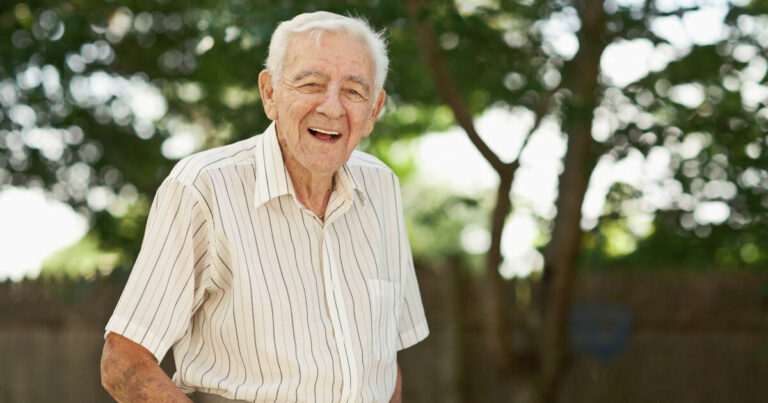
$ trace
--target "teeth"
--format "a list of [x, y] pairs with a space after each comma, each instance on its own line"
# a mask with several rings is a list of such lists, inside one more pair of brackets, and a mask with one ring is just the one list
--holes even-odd
[[312, 130], [320, 133], [332, 135], [340, 135], [340, 133], [339, 132], [331, 131], [327, 131], [315, 128], [309, 128]]

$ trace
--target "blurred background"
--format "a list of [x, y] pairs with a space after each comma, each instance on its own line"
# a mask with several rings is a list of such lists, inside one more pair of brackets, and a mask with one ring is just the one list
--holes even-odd
[[180, 157], [259, 134], [268, 124], [260, 103], [257, 82], [273, 27], [300, 12], [322, 10], [365, 16], [375, 27], [387, 29], [392, 62], [387, 84], [388, 102], [373, 134], [358, 147], [384, 160], [401, 178], [407, 224], [431, 332], [429, 339], [401, 353], [405, 402], [763, 402], [768, 394], [768, 64], [768, 2], [761, 0], [376, 0], [271, 2], [256, 0], [38, 0], [0, 4], [0, 358], [0, 402], [110, 402], [100, 385], [98, 370], [104, 326], [116, 302], [140, 246], [148, 209], [157, 187]]

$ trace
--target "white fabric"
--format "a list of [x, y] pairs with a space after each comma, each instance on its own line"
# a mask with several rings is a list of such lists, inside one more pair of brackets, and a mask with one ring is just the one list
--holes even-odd
[[325, 224], [298, 202], [286, 171], [273, 124], [261, 135], [227, 146], [205, 151], [181, 160], [160, 187], [153, 202], [141, 250], [119, 302], [105, 330], [118, 333], [146, 347], [160, 361], [172, 346], [177, 369], [173, 379], [184, 392], [196, 390], [249, 401], [387, 402], [393, 393], [396, 377], [396, 352], [426, 338], [428, 331], [404, 225], [398, 180], [391, 170], [374, 157], [356, 150], [335, 176], [335, 188], [329, 200]]

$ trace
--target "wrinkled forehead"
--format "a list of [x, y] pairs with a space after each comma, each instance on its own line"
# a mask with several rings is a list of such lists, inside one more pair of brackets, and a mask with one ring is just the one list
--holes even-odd
[[[372, 84], [374, 76], [374, 61], [368, 46], [363, 39], [345, 31], [331, 31], [315, 29], [310, 31], [297, 33], [293, 35], [288, 43], [283, 62], [284, 69], [306, 62], [310, 62], [316, 57], [323, 56], [327, 57], [329, 52], [333, 52], [332, 57], [336, 57], [336, 61], [341, 62], [353, 57], [358, 59], [357, 65], [361, 73], [365, 72]], [[342, 43], [343, 49], [335, 49]]]

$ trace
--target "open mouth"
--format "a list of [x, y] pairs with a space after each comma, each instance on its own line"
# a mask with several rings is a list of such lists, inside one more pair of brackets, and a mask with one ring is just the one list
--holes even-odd
[[341, 137], [341, 133], [334, 131], [324, 130], [316, 128], [308, 128], [309, 133], [314, 137], [322, 141], [331, 142], [335, 141]]

